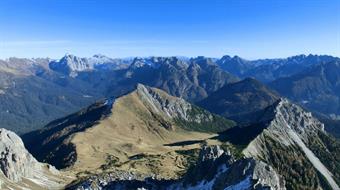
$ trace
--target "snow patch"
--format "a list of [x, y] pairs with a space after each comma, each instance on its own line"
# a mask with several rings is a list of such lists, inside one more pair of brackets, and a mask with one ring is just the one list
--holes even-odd
[[245, 190], [252, 189], [251, 186], [252, 188], [251, 176], [247, 176], [246, 179], [243, 180], [237, 184], [230, 186], [224, 189], [225, 190]]

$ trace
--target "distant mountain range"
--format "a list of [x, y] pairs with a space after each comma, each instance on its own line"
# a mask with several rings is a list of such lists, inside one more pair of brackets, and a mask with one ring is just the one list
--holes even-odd
[[0, 117], [2, 120], [2, 126], [20, 133], [26, 132], [41, 127], [49, 121], [73, 112], [92, 103], [97, 100], [104, 97], [116, 97], [131, 91], [137, 83], [141, 83], [160, 88], [176, 96], [182, 97], [190, 101], [195, 101], [206, 97], [212, 92], [220, 88], [226, 84], [234, 82], [238, 80], [237, 78], [219, 68], [211, 59], [202, 57], [185, 62], [175, 57], [164, 58], [160, 57], [142, 58], [137, 58], [130, 60], [111, 59], [104, 56], [95, 56], [91, 58], [81, 58], [71, 55], [67, 55], [59, 60], [53, 61], [46, 59], [23, 59], [11, 58], [7, 60], [0, 61], [0, 102], [1, 106]]
[[338, 57], [329, 56], [325, 55], [313, 55], [311, 54], [307, 56], [305, 55], [299, 55], [290, 57], [283, 59], [267, 59], [251, 60], [251, 61], [243, 59], [237, 56], [232, 57], [228, 56], [224, 56], [216, 62], [221, 68], [241, 78], [251, 77], [255, 78], [260, 81], [266, 83], [282, 77], [287, 77], [298, 73], [303, 71], [311, 66], [316, 65], [322, 63], [326, 63], [340, 60]]

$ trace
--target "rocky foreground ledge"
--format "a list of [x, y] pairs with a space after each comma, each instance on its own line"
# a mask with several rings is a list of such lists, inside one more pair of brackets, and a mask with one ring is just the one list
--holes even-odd
[[59, 171], [50, 165], [38, 162], [25, 148], [23, 142], [19, 136], [12, 132], [1, 127], [0, 132], [0, 167], [1, 171], [0, 178], [0, 189], [56, 189], [61, 189], [64, 185], [60, 177]]
[[206, 146], [202, 148], [198, 162], [193, 168], [189, 169], [188, 173], [182, 178], [178, 180], [161, 180], [150, 177], [142, 179], [138, 176], [131, 173], [121, 173], [121, 175], [107, 174], [92, 176], [89, 178], [76, 184], [71, 185], [66, 189], [75, 190], [82, 190], [89, 189], [93, 190], [110, 189], [162, 189], [166, 190], [189, 189], [224, 189], [228, 190], [235, 189], [264, 189], [281, 190], [285, 189], [284, 184], [284, 180], [276, 173], [272, 167], [260, 161], [250, 158], [244, 158], [236, 160], [229, 151], [224, 151], [217, 145], [213, 146]]

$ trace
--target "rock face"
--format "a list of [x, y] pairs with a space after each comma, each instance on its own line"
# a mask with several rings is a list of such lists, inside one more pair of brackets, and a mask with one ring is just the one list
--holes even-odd
[[136, 91], [139, 96], [143, 101], [151, 106], [155, 111], [161, 113], [162, 111], [166, 115], [171, 118], [180, 118], [185, 120], [189, 120], [188, 110], [191, 110], [192, 108], [191, 104], [182, 99], [176, 98], [169, 98], [164, 94], [160, 91], [155, 90], [140, 84], [138, 84], [137, 87]]
[[187, 189], [217, 189], [215, 190], [224, 189], [269, 189], [267, 188], [278, 190], [285, 189], [284, 181], [280, 175], [276, 173], [272, 167], [260, 161], [250, 158], [249, 159], [243, 158], [237, 160], [233, 158], [229, 151], [225, 152], [218, 146], [213, 146], [211, 147], [203, 147], [203, 148], [200, 154], [200, 158], [197, 164], [193, 169], [188, 171], [188, 173], [180, 183], [173, 186], [172, 188]]
[[[12, 132], [2, 128], [0, 130], [0, 167], [1, 171], [5, 177], [5, 179], [0, 179], [3, 183], [0, 188], [20, 187], [23, 183], [23, 179], [31, 181], [31, 188], [40, 186], [40, 188], [60, 188], [62, 184], [57, 184], [58, 178], [58, 171], [52, 166], [40, 163], [26, 150], [22, 141], [19, 136]], [[13, 183], [17, 185], [13, 185]]]
[[[194, 122], [199, 124], [213, 122], [215, 118], [214, 115], [202, 109], [201, 110], [197, 107], [181, 98], [172, 97], [160, 90], [153, 88], [148, 87], [138, 83], [137, 87], [136, 92], [139, 96], [139, 98], [155, 112], [169, 118], [183, 121], [188, 122]], [[195, 113], [193, 112], [198, 111]]]
[[0, 161], [0, 166], [3, 173], [7, 178], [11, 180], [16, 182], [20, 181], [24, 177], [33, 177], [33, 170], [41, 170], [41, 164], [37, 162], [37, 160], [25, 149], [22, 141], [16, 134], [12, 132], [2, 128], [0, 131], [0, 150], [1, 154]]
[[[337, 184], [339, 174], [337, 168], [332, 165], [337, 162], [336, 152], [331, 153], [332, 150], [327, 142], [331, 140], [324, 131], [323, 124], [313, 117], [310, 112], [305, 111], [297, 105], [291, 104], [287, 99], [281, 99], [272, 108], [267, 110], [262, 119], [263, 126], [265, 126], [263, 130], [255, 139], [251, 141], [243, 152], [248, 157], [252, 157], [264, 160], [267, 164], [271, 165], [286, 179], [288, 188], [293, 189], [299, 189], [307, 186], [311, 189], [328, 188], [325, 182], [333, 189], [339, 189]], [[303, 180], [307, 172], [310, 180]], [[300, 175], [293, 174], [300, 171]], [[319, 172], [324, 178], [324, 179], [317, 173]], [[325, 148], [314, 148], [323, 146]]]

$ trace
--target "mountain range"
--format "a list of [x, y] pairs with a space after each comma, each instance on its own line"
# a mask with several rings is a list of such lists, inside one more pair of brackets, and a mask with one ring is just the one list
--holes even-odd
[[224, 56], [216, 62], [221, 68], [241, 78], [252, 77], [262, 82], [267, 83], [279, 78], [286, 77], [299, 73], [312, 66], [321, 63], [326, 63], [335, 61], [339, 61], [340, 58], [326, 55], [311, 55], [313, 54], [305, 55], [302, 54], [286, 58], [272, 59], [266, 59], [250, 60], [242, 59], [241, 57], [237, 56], [232, 57], [228, 56]]
[[67, 54], [59, 60], [44, 58], [31, 59], [11, 58], [0, 61], [0, 189], [160, 189], [278, 189], [339, 189], [340, 179], [340, 146], [339, 142], [340, 132], [340, 77], [339, 58], [325, 55], [300, 55], [282, 59], [246, 60], [237, 56], [224, 56], [220, 59], [200, 56], [195, 58], [173, 57], [162, 57], [110, 58], [100, 54], [85, 58]]

